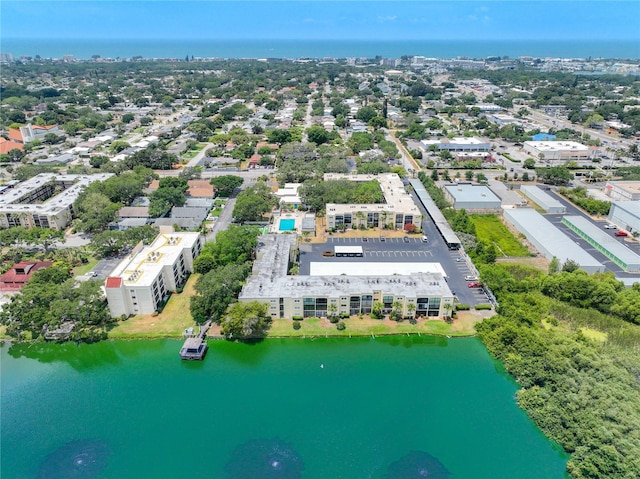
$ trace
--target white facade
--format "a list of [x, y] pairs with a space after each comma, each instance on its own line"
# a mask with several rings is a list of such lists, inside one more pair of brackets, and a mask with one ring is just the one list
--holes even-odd
[[436, 145], [439, 151], [462, 152], [489, 152], [491, 148], [491, 143], [474, 137], [470, 138], [462, 137], [457, 137], [455, 138], [445, 138], [437, 140], [421, 140], [422, 147], [426, 150], [432, 145]]
[[16, 226], [21, 226], [26, 228], [45, 227], [59, 230], [65, 228], [71, 221], [74, 215], [73, 204], [80, 193], [90, 184], [96, 181], [104, 181], [114, 175], [110, 173], [106, 173], [90, 175], [61, 175], [50, 173], [43, 173], [21, 183], [13, 188], [5, 189], [0, 192], [0, 228], [8, 228]]
[[151, 245], [144, 247], [140, 243], [126, 259], [119, 264], [105, 282], [105, 290], [111, 317], [127, 316], [137, 314], [150, 314], [158, 310], [170, 291], [174, 291], [185, 282], [189, 273], [193, 272], [193, 261], [199, 255], [205, 240], [200, 233], [190, 232], [179, 232], [181, 233], [160, 234]]
[[640, 232], [640, 201], [616, 201], [612, 203], [608, 218], [613, 223], [624, 230], [631, 233], [634, 232]]
[[551, 160], [560, 160], [564, 161], [573, 160], [590, 160], [597, 157], [600, 153], [598, 149], [594, 147], [591, 148], [574, 141], [526, 141], [523, 145], [524, 151], [532, 156], [536, 159]]
[[324, 175], [324, 180], [344, 180], [364, 182], [375, 180], [379, 182], [386, 203], [374, 204], [326, 204], [326, 220], [328, 228], [359, 227], [382, 227], [386, 225], [391, 228], [403, 229], [406, 224], [412, 224], [420, 230], [422, 223], [422, 215], [413, 200], [406, 192], [402, 181], [396, 173], [388, 173], [377, 175], [356, 175], [328, 173]]
[[605, 186], [604, 191], [605, 194], [615, 201], [635, 201], [640, 200], [640, 181], [608, 181]]

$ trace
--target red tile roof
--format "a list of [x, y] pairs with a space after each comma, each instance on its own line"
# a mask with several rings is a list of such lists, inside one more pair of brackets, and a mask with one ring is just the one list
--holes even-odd
[[109, 277], [106, 279], [106, 283], [105, 287], [108, 288], [120, 288], [122, 284], [122, 278], [118, 277]]
[[24, 261], [19, 263], [14, 264], [10, 270], [0, 277], [0, 290], [5, 291], [13, 291], [21, 289], [30, 279], [33, 274], [37, 271], [51, 266], [54, 263], [49, 261], [44, 262], [28, 261]]
[[18, 143], [13, 141], [9, 141], [3, 138], [0, 138], [0, 154], [6, 154], [10, 151], [14, 149], [18, 149], [23, 152], [24, 147], [22, 143]]
[[10, 128], [9, 131], [9, 139], [12, 140], [22, 143], [24, 142], [24, 140], [21, 133], [19, 129], [15, 128]]

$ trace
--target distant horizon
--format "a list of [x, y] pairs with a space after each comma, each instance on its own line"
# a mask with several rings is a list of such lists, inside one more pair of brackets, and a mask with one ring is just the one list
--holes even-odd
[[138, 56], [148, 59], [161, 58], [181, 59], [187, 55], [202, 58], [281, 58], [285, 59], [308, 58], [326, 58], [373, 57], [396, 58], [415, 55], [443, 59], [462, 57], [480, 59], [491, 57], [581, 58], [626, 60], [633, 61], [640, 59], [640, 46], [629, 40], [493, 40], [472, 42], [467, 40], [386, 40], [356, 39], [352, 40], [276, 39], [243, 40], [233, 39], [84, 39], [80, 42], [74, 39], [39, 39], [5, 38], [0, 46], [0, 53], [12, 53], [14, 57], [39, 55], [43, 58], [60, 58], [69, 54], [80, 60], [90, 59], [94, 54], [104, 58], [130, 58]]

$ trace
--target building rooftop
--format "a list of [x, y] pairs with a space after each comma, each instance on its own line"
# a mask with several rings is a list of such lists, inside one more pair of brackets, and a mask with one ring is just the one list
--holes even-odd
[[460, 183], [455, 185], [445, 185], [444, 187], [455, 200], [457, 202], [475, 202], [479, 203], [494, 202], [500, 203], [501, 201], [487, 186], [481, 185], [466, 184]]
[[640, 181], [608, 181], [604, 189], [611, 189], [612, 187], [616, 187], [626, 191], [634, 195], [640, 194]]
[[326, 173], [324, 176], [324, 181], [337, 180], [346, 180], [359, 182], [378, 181], [384, 196], [385, 203], [375, 204], [327, 204], [326, 209], [327, 213], [345, 213], [363, 211], [384, 211], [388, 212], [401, 211], [406, 214], [412, 213], [416, 216], [421, 216], [420, 211], [410, 196], [406, 193], [403, 182], [397, 174], [393, 173], [386, 173], [378, 175], [364, 174], [353, 175], [349, 174]]
[[580, 216], [570, 216], [563, 216], [563, 221], [572, 224], [590, 237], [619, 259], [628, 265], [640, 265], [640, 256], [635, 253], [630, 249], [621, 243], [620, 239], [612, 236], [586, 219]]
[[119, 287], [114, 279], [119, 277], [125, 286], [149, 287], [157, 277], [164, 266], [173, 264], [183, 250], [192, 248], [201, 233], [191, 232], [179, 232], [181, 233], [163, 234], [159, 235], [151, 245], [139, 249], [135, 248], [129, 256], [118, 265], [107, 279], [106, 287]]
[[589, 151], [588, 147], [577, 142], [571, 141], [527, 141], [523, 143], [534, 148], [535, 148], [539, 151], [585, 151]]
[[[398, 266], [397, 270], [406, 273], [398, 275], [385, 275], [375, 272], [371, 275], [366, 274], [366, 265], [361, 268], [353, 263], [342, 263], [348, 271], [344, 273], [331, 272], [314, 276], [292, 276], [287, 274], [291, 250], [295, 247], [297, 238], [293, 235], [263, 235], [258, 238], [257, 258], [254, 263], [252, 274], [246, 282], [238, 298], [279, 298], [285, 290], [290, 297], [301, 297], [307, 295], [333, 297], [352, 294], [359, 291], [366, 293], [374, 289], [383, 288], [386, 293], [402, 296], [416, 292], [430, 296], [441, 296], [450, 297], [452, 294], [442, 274], [438, 272], [411, 272], [408, 266]], [[385, 268], [383, 263], [376, 263], [379, 270]], [[327, 263], [327, 268], [338, 263]]]
[[443, 277], [447, 277], [445, 272], [440, 263], [416, 262], [412, 263], [406, 262], [401, 263], [393, 262], [363, 262], [359, 261], [347, 262], [342, 261], [338, 262], [310, 262], [310, 276], [350, 275], [357, 276], [375, 276], [412, 275], [422, 273], [435, 273], [439, 274]]
[[[89, 175], [65, 175], [50, 173], [42, 173], [23, 182], [13, 188], [0, 193], [0, 212], [19, 214], [24, 212], [42, 215], [54, 215], [73, 204], [80, 192], [90, 184], [96, 181], [103, 181], [115, 175], [111, 173], [104, 173]], [[22, 199], [42, 188], [49, 183], [65, 188], [60, 193], [47, 199], [41, 203], [22, 203]]]

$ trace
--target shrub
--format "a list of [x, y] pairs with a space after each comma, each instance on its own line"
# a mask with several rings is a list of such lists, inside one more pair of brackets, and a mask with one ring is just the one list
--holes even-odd
[[303, 316], [292, 316], [292, 320], [295, 321], [299, 321], [303, 320]]
[[456, 305], [456, 310], [459, 311], [465, 311], [470, 310], [470, 306], [471, 305], [467, 304], [460, 303]]
[[335, 324], [339, 322], [341, 317], [333, 315], [335, 316], [329, 316], [329, 321], [333, 324]]
[[293, 324], [293, 328], [294, 330], [298, 330], [301, 329], [301, 323], [298, 321], [294, 321]]
[[341, 321], [337, 323], [337, 330], [339, 330], [341, 331], [346, 329], [346, 324], [342, 321]]
[[475, 306], [475, 310], [491, 310], [492, 308], [491, 304], [478, 304]]
[[348, 313], [342, 313], [338, 316], [342, 319], [348, 319], [350, 317]]

